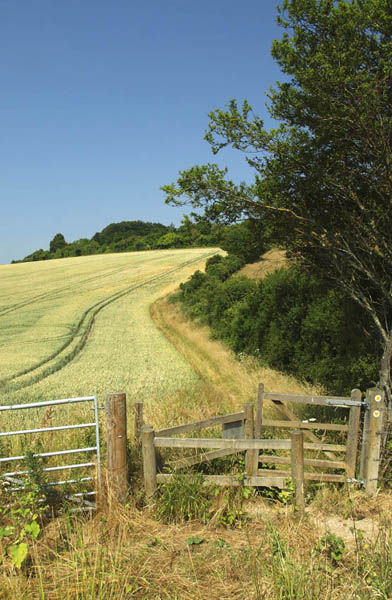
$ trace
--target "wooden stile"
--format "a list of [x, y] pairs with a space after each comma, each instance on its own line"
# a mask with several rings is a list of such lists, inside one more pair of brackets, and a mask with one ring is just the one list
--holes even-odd
[[[246, 403], [241, 412], [213, 417], [200, 421], [163, 429], [155, 433], [151, 426], [142, 426], [143, 461], [146, 495], [150, 499], [155, 492], [158, 482], [169, 481], [173, 475], [157, 474], [156, 449], [161, 447], [168, 448], [199, 449], [200, 453], [174, 460], [169, 463], [172, 468], [187, 467], [245, 451], [245, 472], [240, 478], [236, 475], [214, 475], [205, 477], [205, 484], [212, 483], [219, 485], [248, 485], [285, 488], [287, 479], [293, 478], [296, 491], [296, 505], [301, 516], [305, 511], [304, 481], [344, 482], [355, 477], [361, 406], [361, 390], [352, 390], [351, 398], [266, 393], [262, 382], [258, 388], [256, 419], [253, 403]], [[366, 473], [368, 494], [373, 493], [377, 483], [381, 428], [384, 411], [383, 399], [377, 394], [378, 390], [371, 390], [369, 398], [378, 403], [368, 420], [367, 444], [369, 448], [363, 451], [360, 471]], [[349, 424], [303, 422], [286, 406], [285, 402], [347, 408], [349, 412]], [[223, 427], [222, 432], [223, 438], [179, 438], [170, 436], [220, 425]], [[294, 424], [297, 428], [288, 439], [261, 439], [261, 428], [270, 426], [286, 428], [292, 428]], [[346, 444], [325, 443], [314, 435], [310, 429], [348, 433]], [[263, 419], [262, 412], [264, 399], [271, 400], [288, 417], [289, 421]], [[330, 460], [304, 457], [304, 450], [323, 452]], [[287, 470], [269, 469], [259, 469], [259, 463], [287, 465]], [[305, 472], [304, 467], [340, 470], [346, 473]], [[287, 451], [290, 455], [280, 456], [258, 453], [264, 450]], [[138, 429], [136, 422], [142, 422], [142, 417], [137, 417], [135, 412], [135, 433]], [[304, 443], [304, 437], [312, 441]]]

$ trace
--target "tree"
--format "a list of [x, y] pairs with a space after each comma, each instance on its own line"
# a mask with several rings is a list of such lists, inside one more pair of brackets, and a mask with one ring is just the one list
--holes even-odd
[[57, 233], [51, 241], [50, 244], [49, 249], [50, 253], [54, 253], [58, 250], [64, 248], [67, 244], [63, 234], [61, 233]]
[[164, 187], [167, 202], [176, 204], [189, 202], [195, 207], [203, 207], [210, 218], [234, 221], [246, 217], [264, 220], [274, 227], [274, 233], [293, 256], [340, 287], [370, 315], [380, 336], [379, 342], [375, 341], [375, 352], [382, 350], [379, 384], [386, 390], [391, 405], [392, 310], [392, 158], [392, 9], [390, 0], [284, 0], [278, 10], [278, 23], [285, 29], [282, 38], [273, 43], [272, 54], [289, 80], [278, 84], [269, 93], [269, 109], [272, 116], [281, 122], [278, 128], [266, 131], [261, 120], [245, 100], [241, 109], [233, 99], [226, 110], [212, 111], [206, 138], [215, 154], [226, 145], [242, 151], [255, 173], [254, 183], [236, 185], [226, 178], [227, 170], [210, 163], [181, 172], [177, 183]]
[[247, 263], [256, 262], [268, 248], [266, 233], [263, 226], [263, 222], [259, 220], [245, 220], [239, 223], [226, 227], [222, 233], [222, 239], [220, 243], [220, 247], [229, 253], [242, 258]]

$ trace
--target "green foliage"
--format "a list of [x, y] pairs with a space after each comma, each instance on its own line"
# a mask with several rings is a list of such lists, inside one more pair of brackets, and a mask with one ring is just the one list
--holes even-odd
[[196, 546], [201, 544], [206, 541], [206, 539], [199, 536], [190, 536], [186, 541], [186, 545], [189, 546]]
[[[206, 137], [214, 154], [227, 147], [242, 151], [248, 164], [254, 171], [254, 183], [237, 185], [227, 177], [227, 171], [214, 164], [198, 165], [180, 173], [176, 183], [163, 186], [167, 202], [174, 205], [191, 204], [211, 220], [234, 223], [246, 218], [262, 222], [276, 242], [309, 267], [321, 278], [355, 302], [373, 323], [372, 329], [378, 331], [377, 348], [369, 353], [380, 357], [379, 384], [387, 389], [391, 402], [392, 310], [391, 282], [392, 262], [390, 235], [392, 228], [391, 144], [392, 130], [392, 12], [389, 0], [283, 0], [278, 9], [278, 23], [283, 29], [282, 39], [273, 41], [272, 53], [286, 77], [284, 82], [275, 84], [268, 95], [270, 115], [279, 122], [279, 127], [268, 131], [247, 101], [241, 107], [232, 99], [226, 111], [218, 109], [210, 113], [210, 122]], [[278, 322], [272, 346], [276, 349], [280, 331]], [[283, 357], [276, 356], [276, 362], [289, 360], [285, 349]], [[289, 320], [301, 319], [292, 308]], [[319, 318], [314, 313], [308, 320], [315, 322]], [[333, 366], [327, 362], [326, 369], [332, 372]], [[329, 348], [330, 342], [324, 339], [323, 343]]]
[[220, 247], [227, 252], [240, 258], [246, 263], [251, 263], [259, 260], [262, 254], [266, 252], [268, 248], [268, 243], [266, 231], [262, 221], [249, 219], [225, 228], [222, 233], [222, 239], [220, 243]]
[[281, 371], [292, 374], [305, 381], [323, 384], [330, 393], [345, 394], [355, 387], [364, 388], [369, 387], [377, 376], [377, 338], [378, 334], [369, 316], [347, 295], [326, 285], [325, 281], [309, 274], [303, 267], [295, 266], [274, 272], [258, 283], [243, 277], [227, 275], [237, 266], [236, 257], [224, 257], [219, 256], [208, 259], [205, 273], [197, 272], [185, 283], [181, 285], [181, 299], [188, 314], [211, 326], [213, 336], [225, 340], [235, 352], [256, 356], [263, 362]]
[[157, 499], [157, 516], [165, 522], [182, 522], [196, 519], [206, 523], [209, 519], [209, 513], [211, 506], [211, 501], [203, 485], [203, 475], [199, 473], [191, 474], [175, 474], [170, 482], [160, 486], [160, 492]]
[[3, 552], [3, 561], [7, 555], [15, 567], [20, 568], [28, 556], [29, 546], [33, 540], [37, 539], [41, 530], [40, 522], [44, 514], [47, 510], [48, 506], [45, 502], [45, 497], [39, 485], [34, 482], [34, 476], [26, 482], [25, 489], [17, 494], [9, 495], [7, 482], [4, 482], [0, 490], [0, 541]]
[[49, 251], [40, 249], [27, 256], [21, 261], [12, 261], [13, 263], [26, 262], [59, 258], [107, 253], [112, 253], [188, 247], [204, 247], [219, 246], [222, 235], [223, 228], [213, 224], [207, 220], [202, 219], [193, 214], [194, 220], [187, 216], [183, 220], [183, 224], [176, 229], [173, 225], [167, 226], [162, 224], [139, 221], [125, 221], [108, 225], [100, 232], [95, 233], [91, 239], [82, 238], [68, 244], [61, 233], [55, 235], [51, 241]]
[[325, 554], [331, 561], [333, 565], [337, 565], [343, 559], [345, 551], [345, 544], [342, 538], [331, 532], [327, 532], [319, 541], [315, 548], [315, 551]]
[[211, 521], [218, 525], [231, 528], [239, 526], [249, 520], [243, 509], [243, 501], [253, 495], [255, 490], [241, 486], [224, 488], [213, 485], [204, 486], [204, 475], [200, 472], [175, 473], [171, 480], [166, 484], [161, 485], [157, 499], [157, 516], [166, 523], [172, 522], [177, 523], [193, 520], [199, 520], [204, 523]]
[[64, 248], [67, 244], [63, 234], [59, 233], [57, 233], [52, 240], [51, 240], [49, 249], [50, 253], [54, 253], [58, 250]]

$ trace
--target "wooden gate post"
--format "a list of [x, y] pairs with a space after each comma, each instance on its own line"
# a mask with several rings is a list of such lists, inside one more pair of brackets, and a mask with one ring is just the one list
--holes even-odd
[[258, 389], [257, 402], [256, 418], [255, 427], [255, 438], [258, 439], [261, 437], [262, 417], [263, 407], [264, 385], [263, 383], [259, 383]]
[[[349, 413], [348, 429], [345, 460], [346, 466], [346, 473], [348, 478], [355, 478], [356, 470], [358, 443], [359, 434], [360, 414], [361, 406], [351, 406]], [[361, 392], [358, 388], [351, 391], [351, 400], [361, 402]]]
[[[244, 439], [254, 439], [254, 408], [253, 403], [247, 403], [243, 406], [245, 415], [244, 434]], [[258, 460], [259, 450], [247, 450], [245, 457], [245, 469], [247, 477], [256, 476], [258, 467]]]
[[145, 489], [146, 496], [148, 500], [151, 500], [157, 488], [157, 472], [156, 451], [154, 441], [155, 433], [151, 425], [143, 425], [141, 435], [142, 443], [143, 465]]
[[303, 517], [305, 513], [304, 479], [304, 441], [304, 435], [302, 431], [298, 430], [291, 431], [291, 468], [295, 491], [295, 507], [298, 512], [300, 517]]
[[141, 431], [143, 424], [143, 402], [136, 402], [134, 405], [134, 435], [135, 441], [136, 443], [140, 443], [141, 435]]
[[128, 471], [127, 458], [127, 430], [126, 407], [126, 393], [108, 393], [106, 400], [107, 434], [107, 466], [108, 488], [109, 497], [111, 496], [122, 502], [125, 500], [127, 492], [127, 475]]
[[381, 450], [381, 440], [384, 418], [385, 408], [384, 395], [383, 391], [377, 388], [372, 388], [367, 391], [367, 398], [369, 405], [369, 420], [368, 418], [369, 427], [366, 440], [366, 455], [364, 474], [366, 494], [370, 496], [375, 494], [377, 490]]

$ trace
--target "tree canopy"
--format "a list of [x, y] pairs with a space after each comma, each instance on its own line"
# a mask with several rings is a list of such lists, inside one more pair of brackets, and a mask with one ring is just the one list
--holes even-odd
[[217, 109], [211, 113], [206, 138], [215, 154], [228, 145], [245, 153], [246, 160], [254, 170], [254, 182], [235, 184], [227, 178], [227, 170], [212, 164], [197, 166], [182, 172], [176, 183], [164, 187], [167, 202], [176, 204], [189, 203], [195, 207], [204, 207], [206, 215], [213, 220], [235, 221], [245, 217], [262, 220], [273, 228], [275, 237], [292, 255], [337, 284], [370, 315], [378, 330], [384, 353], [380, 370], [380, 383], [390, 395], [390, 369], [392, 350], [392, 248], [390, 241], [392, 222], [392, 7], [391, 0], [284, 0], [278, 8], [277, 20], [283, 29], [282, 39], [273, 42], [272, 54], [288, 78], [268, 92], [270, 114], [279, 121], [279, 126], [269, 132], [246, 100], [240, 108], [233, 99], [226, 110]]

